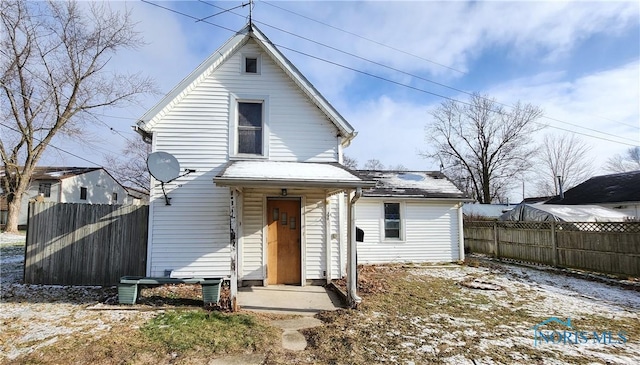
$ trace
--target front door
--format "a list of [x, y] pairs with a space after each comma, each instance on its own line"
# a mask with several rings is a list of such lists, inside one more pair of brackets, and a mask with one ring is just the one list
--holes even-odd
[[268, 224], [267, 251], [267, 284], [301, 284], [301, 265], [300, 204], [300, 200], [285, 200], [269, 199], [267, 205], [267, 220]]

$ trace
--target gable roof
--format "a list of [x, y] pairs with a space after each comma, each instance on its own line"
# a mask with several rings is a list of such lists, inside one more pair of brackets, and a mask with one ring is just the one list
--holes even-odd
[[339, 131], [341, 136], [345, 139], [344, 144], [348, 145], [357, 134], [352, 126], [340, 114], [301, 73], [275, 46], [254, 24], [249, 24], [233, 36], [221, 47], [214, 52], [153, 107], [146, 112], [137, 123], [136, 130], [144, 136], [149, 134], [157, 122], [207, 77], [234, 54], [252, 38], [262, 49], [292, 80], [310, 100], [313, 104], [317, 106], [336, 127]]
[[558, 195], [544, 204], [563, 204], [567, 205], [590, 204], [630, 202], [640, 202], [640, 170], [636, 171], [598, 176], [592, 178], [566, 191], [562, 200]]
[[394, 171], [372, 170], [357, 170], [357, 173], [362, 177], [369, 180], [373, 180], [377, 182], [376, 186], [372, 188], [363, 190], [363, 197], [391, 197], [414, 198], [453, 199], [464, 201], [472, 201], [460, 190], [442, 173], [438, 171]]

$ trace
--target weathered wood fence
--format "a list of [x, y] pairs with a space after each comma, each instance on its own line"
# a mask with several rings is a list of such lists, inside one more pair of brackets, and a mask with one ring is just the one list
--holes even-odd
[[82, 285], [113, 285], [119, 282], [120, 277], [126, 275], [145, 275], [148, 216], [148, 206], [97, 205], [62, 203], [31, 203], [29, 207], [24, 272], [24, 282], [32, 284]]
[[488, 254], [498, 258], [506, 258], [561, 267], [574, 268], [604, 273], [621, 274], [636, 277], [640, 277], [640, 222], [608, 223], [542, 222], [464, 222], [465, 248], [471, 252]]

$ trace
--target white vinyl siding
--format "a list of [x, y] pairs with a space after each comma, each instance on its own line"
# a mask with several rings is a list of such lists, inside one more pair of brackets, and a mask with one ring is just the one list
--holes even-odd
[[384, 222], [383, 209], [384, 200], [371, 198], [361, 198], [356, 204], [356, 225], [364, 231], [364, 242], [358, 242], [358, 263], [422, 262], [449, 262], [458, 260], [459, 256], [458, 216], [456, 205], [452, 203], [412, 200], [408, 199], [402, 202], [401, 208], [402, 222], [404, 241], [385, 240], [383, 226]]
[[[212, 72], [197, 79], [195, 87], [186, 90], [179, 103], [166, 110], [154, 126], [154, 151], [163, 151], [173, 154], [179, 162], [181, 169], [195, 169], [196, 172], [164, 185], [172, 204], [167, 207], [159, 185], [155, 183], [150, 199], [149, 274], [163, 276], [166, 269], [191, 273], [195, 276], [209, 275], [224, 276], [230, 275], [229, 189], [214, 186], [213, 179], [229, 160], [233, 149], [230, 145], [230, 116], [233, 96], [260, 95], [268, 98], [268, 106], [264, 112], [269, 124], [266, 132], [265, 154], [270, 160], [308, 162], [336, 162], [338, 158], [337, 129], [326, 117], [270, 58], [264, 55], [257, 44], [250, 41]], [[263, 275], [262, 231], [256, 227], [262, 224], [263, 204], [248, 188], [241, 195], [244, 209], [240, 252], [240, 279], [261, 279]], [[243, 74], [243, 54], [260, 56], [260, 74]], [[307, 279], [315, 278], [318, 272], [322, 273], [324, 261], [313, 262], [307, 257]], [[324, 234], [309, 228], [310, 243]], [[310, 257], [316, 261], [318, 249], [311, 243]], [[308, 219], [315, 220], [317, 213], [312, 208]]]
[[323, 191], [306, 194], [306, 205], [303, 210], [304, 210], [306, 249], [306, 280], [325, 278], [324, 273], [326, 269], [326, 241], [325, 232], [326, 228], [325, 221], [325, 195]]
[[242, 271], [238, 273], [241, 280], [264, 280], [263, 262], [264, 252], [263, 254], [264, 216], [264, 196], [261, 191], [254, 189], [245, 189], [242, 194], [243, 202], [242, 232], [243, 236], [241, 244], [241, 263]]

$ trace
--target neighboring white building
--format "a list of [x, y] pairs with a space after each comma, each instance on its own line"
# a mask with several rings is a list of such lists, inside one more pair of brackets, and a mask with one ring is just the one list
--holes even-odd
[[[167, 206], [161, 183], [151, 180], [147, 275], [183, 277], [224, 277], [230, 279], [232, 300], [236, 299], [237, 285], [256, 284], [260, 285], [324, 283], [343, 276], [348, 266], [350, 272], [355, 272], [355, 226], [348, 216], [361, 188], [375, 184], [361, 179], [340, 165], [343, 150], [356, 135], [353, 128], [255, 26], [248, 25], [214, 53], [141, 118], [136, 129], [147, 140], [152, 140], [152, 152], [163, 151], [172, 154], [183, 168], [196, 171], [163, 185], [170, 202]], [[348, 295], [353, 302], [360, 300], [355, 293], [355, 275], [348, 275]]]
[[49, 202], [97, 204], [129, 204], [127, 191], [105, 169], [98, 167], [36, 167], [29, 186], [21, 201], [21, 207], [18, 224], [22, 226], [27, 225], [28, 205], [29, 201], [34, 200]]
[[363, 242], [358, 242], [358, 263], [414, 262], [449, 262], [464, 259], [464, 247], [462, 209], [463, 203], [469, 201], [459, 189], [440, 172], [410, 171], [387, 171], [359, 170], [359, 176], [377, 181], [376, 187], [363, 190], [363, 197], [356, 203], [356, 226], [364, 232]]

